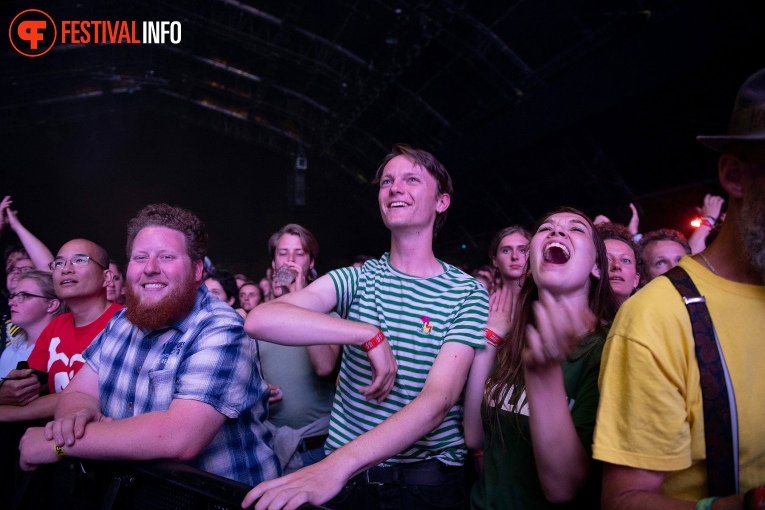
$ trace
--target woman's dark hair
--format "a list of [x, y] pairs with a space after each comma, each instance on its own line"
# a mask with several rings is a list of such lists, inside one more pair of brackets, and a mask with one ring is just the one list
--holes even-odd
[[[535, 325], [534, 315], [532, 306], [534, 301], [538, 300], [538, 288], [533, 276], [526, 278], [519, 294], [511, 329], [507, 339], [498, 353], [497, 366], [486, 382], [484, 396], [487, 401], [495, 403], [489, 409], [490, 423], [498, 418], [497, 412], [512, 389], [511, 404], [516, 405], [525, 388], [522, 354], [527, 342], [526, 331], [528, 324]], [[592, 233], [592, 238], [596, 251], [596, 265], [600, 272], [601, 278], [590, 277], [589, 308], [595, 314], [598, 324], [602, 325], [612, 321], [618, 308], [618, 304], [611, 288], [608, 277], [608, 261], [604, 243], [589, 217], [579, 210], [569, 207], [563, 207], [544, 215], [534, 227], [533, 233], [554, 214], [563, 213], [571, 213], [583, 217], [589, 225]]]

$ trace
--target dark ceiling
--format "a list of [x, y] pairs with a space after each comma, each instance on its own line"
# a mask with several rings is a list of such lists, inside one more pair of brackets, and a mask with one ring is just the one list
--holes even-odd
[[545, 210], [568, 204], [626, 223], [631, 201], [640, 209], [642, 230], [668, 226], [683, 229], [705, 192], [718, 193], [714, 157], [694, 141], [695, 134], [723, 133], [740, 82], [764, 64], [765, 18], [760, 2], [591, 0], [587, 1], [468, 1], [312, 0], [42, 1], [3, 1], [4, 27], [23, 9], [41, 8], [55, 20], [168, 20], [182, 23], [182, 42], [177, 45], [58, 45], [38, 59], [19, 56], [5, 41], [0, 88], [0, 194], [12, 194], [23, 222], [54, 250], [70, 237], [85, 236], [102, 243], [121, 261], [126, 221], [145, 203], [163, 201], [187, 206], [205, 219], [211, 234], [211, 256], [221, 267], [258, 274], [265, 268], [267, 236], [286, 222], [302, 223], [316, 233], [322, 248], [317, 266], [324, 272], [361, 253], [380, 254], [389, 242], [376, 208], [375, 188], [370, 182], [379, 161], [396, 141], [431, 150], [451, 172], [456, 187], [448, 224], [436, 242], [437, 255], [451, 262], [482, 263], [490, 234], [511, 223], [531, 224]]

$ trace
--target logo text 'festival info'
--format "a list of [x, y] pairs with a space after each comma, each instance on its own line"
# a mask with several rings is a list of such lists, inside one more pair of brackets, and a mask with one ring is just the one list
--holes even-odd
[[52, 17], [43, 11], [35, 9], [28, 9], [18, 14], [11, 23], [9, 29], [9, 37], [12, 45], [17, 52], [28, 57], [39, 57], [50, 51], [55, 44], [180, 44], [182, 34], [182, 27], [180, 21], [96, 20], [62, 20], [57, 24]]

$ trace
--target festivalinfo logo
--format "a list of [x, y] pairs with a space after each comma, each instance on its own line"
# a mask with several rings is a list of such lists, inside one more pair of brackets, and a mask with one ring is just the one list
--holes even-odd
[[9, 37], [14, 50], [27, 57], [39, 57], [49, 52], [55, 44], [66, 44], [70, 45], [91, 44], [180, 44], [182, 35], [182, 24], [178, 21], [95, 20], [60, 20], [57, 24], [52, 17], [43, 11], [36, 9], [26, 9], [14, 17], [9, 28]]

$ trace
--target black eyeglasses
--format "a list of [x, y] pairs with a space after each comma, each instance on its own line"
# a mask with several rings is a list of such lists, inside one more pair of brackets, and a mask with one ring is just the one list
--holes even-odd
[[50, 270], [52, 271], [64, 268], [68, 262], [73, 266], [83, 266], [88, 265], [89, 261], [93, 261], [97, 265], [103, 269], [108, 269], [94, 259], [89, 256], [83, 255], [77, 255], [68, 260], [68, 261], [62, 258], [57, 258], [52, 261], [49, 265]]
[[19, 274], [23, 275], [26, 274], [34, 269], [34, 267], [32, 266], [17, 267], [13, 266], [14, 267], [10, 267], [7, 271], [8, 274]]
[[11, 293], [9, 296], [9, 301], [15, 299], [16, 299], [18, 303], [22, 303], [28, 298], [35, 297], [37, 298], [50, 299], [45, 296], [37, 295], [22, 291], [17, 293]]

